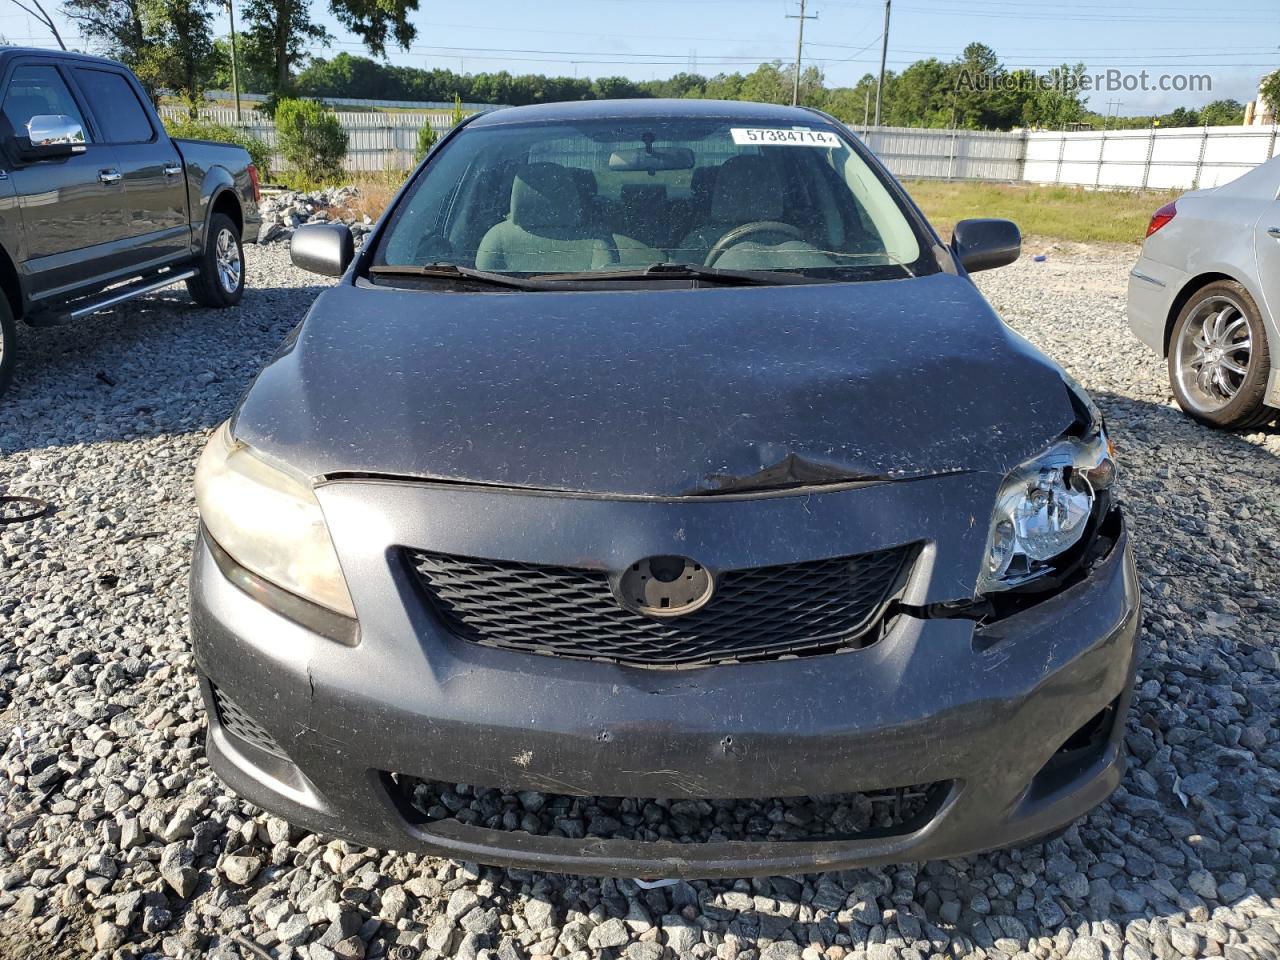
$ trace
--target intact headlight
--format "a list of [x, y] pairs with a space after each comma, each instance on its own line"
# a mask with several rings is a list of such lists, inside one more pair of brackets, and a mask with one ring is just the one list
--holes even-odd
[[195, 480], [197, 508], [206, 530], [219, 547], [244, 568], [287, 591], [352, 619], [355, 611], [319, 504], [309, 484], [271, 465], [232, 438], [226, 422], [211, 437], [199, 460]]
[[978, 587], [979, 595], [1002, 591], [1023, 585], [1055, 571], [1054, 561], [1077, 544], [1088, 529], [1098, 495], [1112, 484], [1117, 470], [1105, 434], [1101, 431], [1087, 439], [1065, 438], [1009, 474], [1001, 487], [992, 517], [984, 566]]

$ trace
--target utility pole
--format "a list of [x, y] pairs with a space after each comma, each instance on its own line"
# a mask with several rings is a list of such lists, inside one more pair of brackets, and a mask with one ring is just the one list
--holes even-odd
[[870, 105], [870, 88], [866, 88], [864, 100], [864, 134], [867, 129], [869, 123]]
[[805, 16], [806, 0], [799, 0], [799, 15], [786, 15], [787, 19], [797, 19], [799, 22], [797, 52], [794, 74], [792, 104], [794, 106], [798, 105], [799, 90], [803, 49], [804, 26], [806, 19], [817, 19], [817, 15]]
[[882, 52], [876, 98], [875, 121], [876, 127], [880, 125], [881, 121], [883, 88], [884, 84], [889, 36], [891, 0], [886, 0], [882, 44]]
[[241, 114], [240, 91], [238, 76], [237, 47], [234, 14], [234, 0], [227, 0], [226, 7], [229, 16], [230, 32], [231, 60], [232, 81], [235, 113], [235, 120], [238, 125], [241, 121]]

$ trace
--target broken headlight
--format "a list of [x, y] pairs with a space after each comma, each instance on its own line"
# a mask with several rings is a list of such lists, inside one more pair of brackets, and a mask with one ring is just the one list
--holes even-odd
[[227, 422], [214, 432], [199, 460], [195, 480], [197, 508], [206, 530], [215, 543], [239, 565], [281, 589], [347, 617], [354, 618], [354, 609], [321, 508], [309, 483], [269, 463], [232, 437]]
[[1039, 456], [1025, 463], [1009, 474], [1002, 485], [992, 517], [984, 565], [977, 592], [981, 595], [1013, 589], [1055, 572], [1059, 560], [1079, 543], [1089, 529], [1099, 497], [1115, 481], [1116, 467], [1105, 433], [1100, 430], [1089, 438], [1063, 438]]

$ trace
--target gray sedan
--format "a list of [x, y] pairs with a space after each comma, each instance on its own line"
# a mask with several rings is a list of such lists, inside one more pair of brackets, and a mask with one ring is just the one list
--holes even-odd
[[1280, 311], [1280, 158], [1276, 158], [1237, 180], [1213, 189], [1190, 192], [1155, 211], [1140, 258], [1131, 273], [1128, 294], [1128, 323], [1139, 338], [1167, 359], [1172, 390], [1182, 410], [1204, 423], [1225, 428], [1250, 428], [1272, 421], [1280, 407], [1280, 351], [1271, 347], [1280, 342], [1277, 318]]
[[635, 100], [525, 106], [483, 113], [456, 126], [422, 163], [357, 255], [345, 226], [315, 223], [292, 235], [294, 263], [341, 280], [324, 292], [204, 451], [195, 479], [201, 522], [191, 579], [191, 636], [209, 719], [208, 758], [232, 790], [301, 826], [368, 845], [531, 869], [655, 878], [776, 875], [955, 857], [1056, 832], [1100, 802], [1119, 784], [1140, 611], [1136, 573], [1113, 483], [1117, 470], [1100, 412], [1063, 370], [1004, 325], [967, 275], [1016, 260], [1021, 236], [1009, 221], [961, 220], [948, 247], [869, 151], [826, 114], [765, 104]]

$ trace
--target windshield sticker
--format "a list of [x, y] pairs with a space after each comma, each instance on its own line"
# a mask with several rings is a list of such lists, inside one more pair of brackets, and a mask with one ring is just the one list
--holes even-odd
[[751, 128], [731, 128], [730, 132], [734, 143], [740, 145], [776, 145], [807, 146], [823, 148], [837, 148], [841, 146], [841, 140], [836, 134], [824, 131], [803, 129]]

